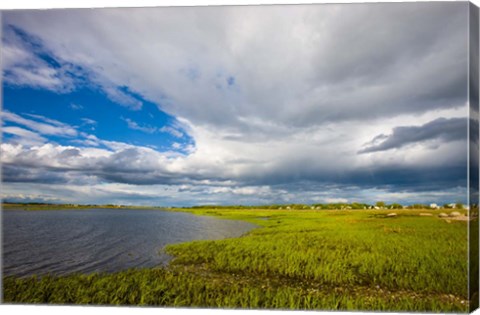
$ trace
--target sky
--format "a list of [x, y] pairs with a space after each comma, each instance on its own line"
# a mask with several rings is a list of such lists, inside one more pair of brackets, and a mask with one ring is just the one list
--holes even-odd
[[434, 203], [467, 202], [468, 41], [468, 3], [463, 2], [422, 3], [332, 4], [276, 6], [251, 6], [38, 10], [2, 11], [2, 143], [0, 148], [2, 167], [2, 198], [7, 201], [97, 204], [126, 204], [172, 206], [187, 206], [203, 204], [246, 204], [364, 202]]

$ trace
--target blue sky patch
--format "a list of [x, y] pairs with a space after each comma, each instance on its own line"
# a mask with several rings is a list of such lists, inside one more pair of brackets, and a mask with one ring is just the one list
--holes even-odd
[[[30, 114], [39, 115], [53, 119], [75, 127], [80, 131], [94, 135], [100, 139], [111, 141], [123, 142], [138, 146], [149, 146], [160, 151], [172, 151], [185, 152], [182, 148], [193, 143], [193, 139], [184, 131], [180, 129], [179, 125], [174, 117], [158, 109], [157, 105], [142, 99], [143, 106], [142, 110], [134, 111], [113, 102], [101, 92], [86, 88], [80, 89], [67, 94], [59, 94], [49, 91], [24, 87], [20, 88], [4, 85], [4, 110], [23, 116]], [[55, 142], [65, 145], [76, 139], [62, 138], [52, 138]], [[3, 125], [8, 126], [19, 125], [7, 121]], [[182, 146], [174, 145], [179, 142]]]

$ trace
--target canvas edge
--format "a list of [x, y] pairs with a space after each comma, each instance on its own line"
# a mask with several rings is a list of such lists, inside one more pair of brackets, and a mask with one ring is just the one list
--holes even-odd
[[479, 194], [479, 8], [470, 1], [469, 6], [468, 41], [469, 45], [468, 49], [469, 53], [469, 65], [468, 102], [469, 106], [468, 133], [469, 144], [468, 161], [468, 202], [470, 219], [468, 225], [469, 234], [468, 232], [469, 278], [468, 290], [469, 304], [469, 311], [472, 312], [479, 307], [479, 223], [478, 216]]

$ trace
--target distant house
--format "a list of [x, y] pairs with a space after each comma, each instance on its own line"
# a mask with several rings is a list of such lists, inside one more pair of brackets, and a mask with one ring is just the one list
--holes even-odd
[[431, 209], [437, 209], [440, 207], [435, 203], [431, 203], [430, 206]]
[[374, 209], [379, 210], [380, 208], [381, 207], [375, 206], [374, 205]]

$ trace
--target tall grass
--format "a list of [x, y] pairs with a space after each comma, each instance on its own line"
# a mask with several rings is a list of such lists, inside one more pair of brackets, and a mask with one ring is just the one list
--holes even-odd
[[348, 213], [342, 212], [326, 212], [313, 216], [309, 213], [287, 215], [283, 218], [277, 217], [275, 223], [263, 229], [255, 230], [247, 237], [217, 241], [204, 241], [168, 246], [166, 251], [175, 256], [174, 264], [207, 264], [208, 268], [219, 272], [234, 273], [248, 273], [265, 276], [274, 275], [300, 280], [316, 281], [328, 285], [378, 285], [384, 288], [455, 294], [465, 297], [467, 293], [467, 234], [465, 222], [449, 224], [442, 220], [430, 217], [409, 216], [394, 218], [381, 218], [353, 211]]
[[317, 309], [417, 311], [466, 312], [468, 308], [467, 222], [446, 221], [435, 217], [420, 217], [415, 210], [395, 211], [400, 215], [387, 219], [382, 211], [331, 211], [231, 210], [191, 209], [192, 213], [214, 215], [226, 218], [246, 220], [261, 226], [242, 237], [215, 241], [199, 241], [167, 246], [165, 250], [175, 257], [168, 268], [132, 270], [110, 274], [78, 275], [21, 279], [10, 277], [4, 279], [4, 302], [40, 303], [117, 304], [144, 305], [299, 309]]

